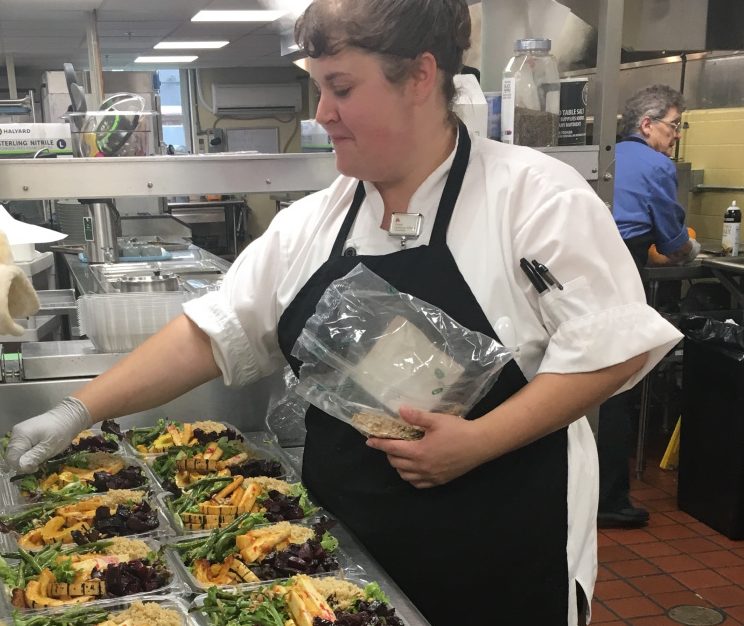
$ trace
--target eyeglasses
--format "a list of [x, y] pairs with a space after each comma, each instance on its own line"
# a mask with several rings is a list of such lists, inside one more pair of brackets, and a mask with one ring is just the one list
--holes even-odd
[[678, 133], [682, 127], [683, 122], [680, 120], [676, 122], [670, 122], [666, 120], [659, 118], [651, 118], [655, 121], [661, 122], [672, 128], [675, 133]]

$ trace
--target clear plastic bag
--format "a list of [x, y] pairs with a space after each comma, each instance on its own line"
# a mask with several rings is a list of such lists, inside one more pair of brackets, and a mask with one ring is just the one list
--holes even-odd
[[269, 400], [266, 418], [267, 429], [276, 436], [282, 447], [304, 446], [305, 437], [305, 416], [308, 406], [308, 402], [294, 392], [298, 381], [289, 365], [281, 373], [281, 377], [275, 377], [274, 384]]
[[302, 361], [296, 392], [308, 401], [329, 414], [350, 424], [365, 434], [392, 438], [415, 439], [424, 433], [399, 419], [399, 407], [406, 406], [422, 410], [464, 416], [494, 383], [504, 365], [512, 358], [511, 352], [491, 337], [464, 328], [439, 309], [408, 294], [400, 292], [360, 263], [351, 272], [328, 287], [293, 348], [292, 355]]

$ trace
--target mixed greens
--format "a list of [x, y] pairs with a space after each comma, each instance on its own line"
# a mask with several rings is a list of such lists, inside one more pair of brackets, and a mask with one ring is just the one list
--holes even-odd
[[279, 584], [251, 591], [231, 592], [214, 587], [209, 589], [200, 611], [206, 615], [213, 626], [331, 626], [403, 626], [403, 622], [397, 615], [376, 582], [362, 587], [351, 582], [333, 578], [311, 578], [300, 574]]
[[312, 574], [335, 571], [340, 567], [337, 558], [338, 540], [327, 530], [336, 523], [326, 518], [321, 518], [312, 527], [296, 525], [283, 522], [266, 526], [261, 515], [243, 514], [226, 528], [213, 531], [207, 537], [177, 542], [174, 548], [179, 557], [192, 573], [195, 579], [204, 586], [221, 585], [233, 585], [277, 579], [298, 574]]
[[35, 473], [14, 475], [10, 480], [17, 483], [22, 495], [32, 501], [52, 499], [59, 501], [73, 496], [77, 496], [114, 489], [130, 489], [146, 485], [147, 479], [141, 467], [133, 465], [126, 465], [124, 457], [109, 453], [81, 451], [47, 461]]
[[180, 520], [187, 530], [209, 530], [223, 527], [235, 520], [237, 516], [246, 513], [261, 514], [266, 522], [273, 522], [302, 519], [313, 514], [318, 510], [309, 499], [306, 488], [300, 483], [289, 483], [277, 479], [262, 477], [245, 478], [241, 476], [208, 476], [197, 481], [176, 497], [166, 497], [166, 503], [173, 515]]
[[140, 453], [149, 454], [155, 454], [164, 452], [174, 447], [204, 445], [224, 437], [229, 440], [243, 441], [243, 437], [239, 432], [219, 422], [208, 420], [203, 420], [190, 423], [164, 419], [160, 418], [153, 427], [141, 427], [128, 430], [124, 435], [132, 447]]
[[18, 542], [24, 549], [36, 549], [52, 543], [81, 543], [109, 537], [130, 535], [155, 530], [159, 525], [157, 511], [152, 508], [141, 491], [117, 490], [104, 494], [80, 499], [68, 498], [42, 503], [0, 516], [0, 532], [16, 532], [20, 534]]
[[[46, 546], [38, 552], [32, 553], [20, 547], [14, 552], [0, 556], [0, 578], [12, 591], [12, 605], [18, 608], [38, 608], [58, 607], [89, 602], [96, 599], [118, 597], [153, 591], [166, 585], [171, 578], [161, 554], [153, 552], [143, 541], [118, 539], [92, 542], [63, 549], [60, 544]], [[11, 567], [5, 558], [13, 559], [16, 563]]]

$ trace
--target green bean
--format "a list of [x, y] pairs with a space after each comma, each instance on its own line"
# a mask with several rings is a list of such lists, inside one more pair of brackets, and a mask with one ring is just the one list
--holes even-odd
[[40, 574], [43, 568], [37, 560], [28, 552], [19, 546], [18, 550], [20, 556], [23, 561], [25, 561], [36, 574]]

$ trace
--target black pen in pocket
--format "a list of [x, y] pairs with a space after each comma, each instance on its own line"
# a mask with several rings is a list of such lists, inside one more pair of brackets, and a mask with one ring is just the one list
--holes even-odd
[[538, 261], [533, 259], [532, 264], [541, 278], [545, 281], [551, 286], [556, 286], [559, 290], [563, 290], [563, 286], [555, 277], [550, 271], [548, 267]]
[[520, 267], [540, 295], [549, 288], [547, 285], [534, 267], [524, 258], [520, 258]]

